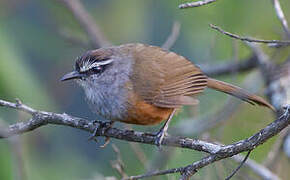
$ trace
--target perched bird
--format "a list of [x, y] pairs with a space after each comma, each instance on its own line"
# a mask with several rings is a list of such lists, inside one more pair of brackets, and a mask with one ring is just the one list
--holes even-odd
[[187, 59], [173, 52], [167, 51], [159, 47], [141, 44], [124, 44], [124, 45], [108, 47], [89, 51], [76, 60], [75, 66], [75, 70], [63, 76], [61, 80], [63, 81], [75, 79], [78, 84], [83, 87], [88, 101], [93, 111], [108, 120], [141, 125], [151, 125], [166, 121], [164, 125], [156, 135], [156, 144], [160, 145], [168, 127], [169, 123], [177, 109], [181, 108], [184, 105], [196, 105], [199, 101], [194, 97], [203, 91], [206, 87], [229, 94], [249, 103], [264, 106], [274, 110], [274, 107], [262, 98], [231, 84], [207, 77], [199, 68]]

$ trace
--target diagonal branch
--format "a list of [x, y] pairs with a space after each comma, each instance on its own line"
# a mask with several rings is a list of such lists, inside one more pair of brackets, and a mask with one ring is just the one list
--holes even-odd
[[290, 38], [290, 33], [287, 21], [281, 7], [279, 0], [272, 0], [273, 2], [273, 3], [275, 10], [277, 16], [280, 21], [285, 32], [288, 38]]
[[289, 104], [286, 108], [285, 113], [276, 120], [260, 131], [254, 135], [246, 139], [226, 146], [222, 146], [218, 152], [209, 155], [189, 165], [184, 167], [176, 168], [165, 170], [152, 172], [142, 175], [129, 177], [128, 179], [139, 179], [154, 176], [167, 174], [180, 172], [182, 175], [181, 180], [186, 180], [188, 179], [197, 172], [197, 170], [217, 161], [221, 160], [246, 151], [250, 151], [254, 149], [258, 146], [262, 144], [270, 138], [277, 134], [285, 128], [290, 124], [290, 108]]
[[177, 39], [180, 33], [180, 29], [181, 25], [178, 21], [175, 21], [173, 24], [172, 28], [171, 33], [168, 37], [164, 44], [163, 43], [162, 48], [168, 50], [173, 46]]
[[232, 38], [237, 39], [243, 41], [250, 42], [261, 43], [265, 43], [270, 45], [271, 46], [288, 46], [290, 45], [290, 41], [273, 40], [269, 40], [257, 39], [248, 37], [244, 37], [228, 32], [217, 26], [216, 25], [210, 24], [210, 27], [215, 30], [216, 30], [221, 33]]
[[[280, 179], [277, 175], [272, 172], [266, 167], [260, 164], [259, 164], [255, 161], [251, 159], [249, 159], [245, 162], [245, 166], [249, 167], [252, 171], [263, 179], [266, 180], [280, 180]], [[242, 162], [245, 157], [243, 155], [239, 154], [232, 156], [232, 160], [233, 159], [238, 162]]]
[[95, 21], [90, 14], [87, 13], [87, 12], [81, 3], [80, 0], [58, 0], [61, 2], [71, 11], [79, 23], [83, 28], [86, 32], [88, 34], [90, 41], [95, 48], [97, 48], [110, 45], [110, 43], [105, 37], [95, 22]]
[[[290, 110], [290, 106], [287, 106], [285, 112], [282, 116], [254, 135], [244, 140], [225, 146], [214, 144], [199, 140], [195, 140], [188, 138], [175, 137], [169, 136], [164, 139], [163, 145], [170, 146], [192, 149], [195, 150], [210, 153], [210, 155], [192, 164], [182, 168], [176, 168], [168, 170], [151, 173], [151, 175], [155, 175], [165, 173], [174, 173], [178, 172], [182, 173], [183, 180], [191, 176], [199, 169], [219, 160], [233, 156], [242, 152], [252, 150], [266, 141], [273, 136], [277, 134], [290, 124], [289, 112]], [[17, 103], [12, 103], [4, 100], [0, 100], [0, 106], [11, 108], [26, 112], [32, 115], [32, 118], [28, 121], [14, 124], [3, 130], [0, 138], [4, 138], [23, 133], [28, 132], [48, 124], [69, 126], [75, 128], [87, 131], [92, 133], [96, 127], [92, 122], [84, 119], [71, 116], [64, 113], [60, 114], [51, 112], [38, 111], [23, 104], [18, 100]], [[121, 130], [116, 128], [112, 128], [106, 131], [104, 126], [97, 131], [98, 136], [112, 137], [117, 139], [148, 144], [154, 144], [155, 140], [155, 136], [151, 134], [139, 132], [131, 130]], [[100, 124], [102, 122], [96, 122]]]
[[217, 0], [202, 0], [204, 1], [199, 1], [187, 3], [180, 4], [179, 7], [181, 9], [196, 7], [198, 7], [203, 6], [214, 2]]

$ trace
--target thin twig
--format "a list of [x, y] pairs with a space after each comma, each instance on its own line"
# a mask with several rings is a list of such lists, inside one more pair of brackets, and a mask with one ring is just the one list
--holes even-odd
[[187, 3], [180, 4], [179, 7], [181, 9], [187, 8], [198, 7], [212, 3], [216, 1], [217, 0], [202, 0], [204, 1], [199, 1]]
[[247, 37], [243, 37], [229, 32], [225, 31], [221, 28], [215, 25], [211, 24], [210, 23], [210, 27], [215, 30], [219, 31], [219, 32], [232, 38], [248, 42], [263, 43], [264, 43], [268, 44], [272, 46], [277, 45], [288, 46], [290, 45], [290, 41], [273, 40], [267, 40], [251, 38]]
[[173, 168], [168, 170], [154, 171], [150, 172], [140, 175], [135, 176], [131, 176], [128, 178], [122, 179], [125, 180], [136, 180], [145, 178], [150, 177], [163, 175], [176, 173], [180, 173], [183, 169], [184, 168]]
[[89, 37], [89, 39], [93, 46], [96, 48], [107, 46], [111, 45], [110, 44], [110, 43], [105, 37], [95, 22], [95, 21], [92, 17], [85, 9], [81, 3], [80, 0], [58, 0], [61, 2], [70, 10], [78, 21], [82, 28], [85, 30]]
[[276, 14], [281, 23], [284, 30], [288, 38], [290, 38], [290, 33], [287, 21], [284, 14], [280, 4], [279, 0], [273, 0], [273, 4], [275, 9]]
[[179, 22], [177, 21], [176, 20], [173, 24], [171, 33], [168, 37], [164, 44], [162, 46], [163, 49], [169, 50], [174, 44], [178, 38], [180, 32], [180, 28], [181, 26]]
[[237, 168], [226, 178], [224, 179], [226, 180], [230, 180], [239, 170], [244, 164], [247, 160], [251, 152], [252, 151], [248, 151], [247, 155], [246, 155]]
[[[248, 159], [245, 163], [245, 166], [249, 167], [252, 171], [260, 177], [265, 180], [280, 180], [280, 179], [277, 175], [272, 172], [266, 167], [249, 158]], [[245, 157], [243, 155], [239, 154], [236, 155], [232, 157], [231, 158], [237, 162], [241, 162], [243, 161]]]
[[32, 108], [25, 105], [20, 102], [22, 101], [16, 100], [16, 103], [12, 103], [7, 101], [1, 100], [0, 101], [0, 106], [6, 107], [22, 111], [28, 113], [32, 115], [36, 113], [37, 111]]

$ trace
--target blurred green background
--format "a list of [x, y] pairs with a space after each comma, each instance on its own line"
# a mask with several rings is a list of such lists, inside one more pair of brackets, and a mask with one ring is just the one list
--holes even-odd
[[[90, 112], [80, 88], [72, 82], [68, 83], [60, 83], [59, 78], [65, 73], [72, 69], [76, 57], [93, 47], [89, 45], [87, 36], [69, 10], [59, 0], [0, 0], [0, 99], [12, 101], [17, 98], [36, 109], [66, 113], [93, 120], [97, 117]], [[181, 10], [177, 6], [184, 1], [176, 0], [82, 0], [83, 4], [105, 35], [108, 40], [115, 44], [121, 44], [131, 42], [138, 42], [161, 46], [165, 42], [171, 31], [173, 23], [177, 20], [181, 25], [180, 35], [171, 50], [183, 55], [201, 66], [211, 66], [228, 61], [233, 61], [235, 54], [239, 60], [251, 56], [251, 50], [244, 44], [233, 40], [220, 34], [209, 28], [209, 23], [217, 24], [227, 30], [238, 34], [267, 39], [283, 39], [283, 30], [277, 18], [270, 0], [262, 0], [258, 1], [246, 0], [241, 1], [223, 0], [203, 7]], [[125, 167], [125, 172], [129, 175], [136, 175], [146, 172], [164, 152], [158, 152], [156, 147], [149, 145], [140, 145], [141, 151], [146, 155], [146, 162], [140, 162], [136, 156], [132, 147], [128, 142], [113, 139], [111, 143], [104, 149], [98, 147], [104, 142], [97, 143], [87, 140], [89, 133], [67, 127], [49, 125], [38, 129], [15, 138], [0, 140], [0, 179], [7, 180], [14, 179], [43, 180], [53, 179], [57, 180], [76, 179], [102, 179], [106, 176], [121, 177], [111, 165], [111, 161], [117, 160], [117, 155], [113, 150], [110, 144], [114, 144], [119, 148]], [[187, 131], [186, 136], [197, 138], [208, 137], [226, 144], [245, 138], [256, 132], [275, 118], [266, 108], [255, 107], [242, 103], [232, 115], [225, 121], [216, 125], [207, 132], [197, 134], [193, 127]], [[205, 118], [220, 109], [228, 100], [226, 95], [211, 91], [207, 91], [199, 97], [200, 103], [199, 107], [184, 109], [172, 124], [171, 128], [178, 126], [189, 119]], [[160, 169], [183, 166], [201, 158], [203, 153], [181, 149], [170, 148], [169, 159]], [[215, 164], [201, 170], [193, 179], [224, 179], [237, 164], [229, 159]], [[251, 79], [251, 84], [244, 83], [240, 85], [263, 95], [263, 85], [258, 70], [237, 75], [224, 76], [219, 78], [238, 85], [243, 82], [245, 78]], [[30, 116], [0, 107], [0, 119], [2, 123], [11, 124], [20, 121], [26, 121]], [[263, 163], [275, 139], [275, 137], [255, 150], [250, 157], [258, 162]], [[278, 50], [262, 46], [263, 50], [275, 61], [280, 62], [289, 56], [289, 48]], [[284, 156], [275, 171], [283, 179], [289, 176], [290, 162]], [[248, 177], [255, 179], [260, 179], [245, 168], [233, 179], [242, 179]], [[290, 20], [290, 1], [281, 0], [281, 4], [286, 16]], [[133, 128], [142, 131], [156, 131], [159, 127], [145, 127], [133, 126]], [[167, 175], [155, 179], [168, 179]], [[171, 175], [172, 179], [178, 178], [177, 174]], [[169, 134], [174, 134], [169, 128]], [[182, 132], [175, 133], [182, 136]], [[116, 124], [121, 128], [122, 124]]]

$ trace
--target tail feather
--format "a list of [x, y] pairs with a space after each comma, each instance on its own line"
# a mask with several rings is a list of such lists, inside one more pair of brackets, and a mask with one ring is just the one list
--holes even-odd
[[276, 111], [274, 107], [261, 97], [258, 96], [250, 93], [238, 87], [225, 82], [224, 82], [210, 78], [209, 77], [207, 86], [212, 89], [213, 89], [229, 94], [238, 98], [253, 105], [257, 104], [263, 106], [267, 107], [273, 110], [274, 111]]

